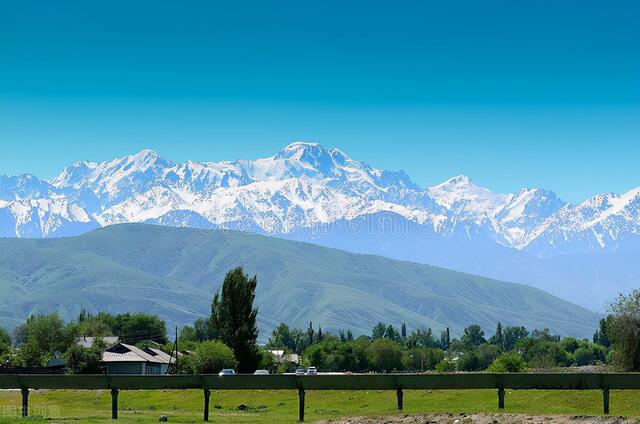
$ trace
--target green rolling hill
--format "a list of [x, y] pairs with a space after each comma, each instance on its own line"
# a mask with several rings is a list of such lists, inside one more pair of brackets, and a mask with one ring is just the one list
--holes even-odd
[[66, 319], [75, 318], [82, 307], [90, 311], [155, 313], [166, 320], [168, 327], [190, 323], [197, 318], [208, 314], [212, 297], [229, 269], [242, 264], [248, 273], [258, 275], [257, 298], [261, 339], [266, 340], [272, 328], [280, 322], [305, 328], [310, 320], [330, 331], [349, 327], [357, 334], [368, 333], [378, 321], [396, 324], [406, 322], [409, 329], [424, 325], [437, 332], [447, 326], [457, 335], [469, 324], [478, 323], [490, 334], [498, 321], [508, 325], [522, 325], [528, 328], [548, 328], [559, 334], [590, 337], [596, 327], [599, 315], [530, 286], [498, 281], [439, 268], [375, 256], [355, 254], [309, 244], [231, 231], [208, 231], [137, 224], [126, 224], [102, 228], [78, 237], [51, 239], [0, 239], [0, 325], [10, 328], [21, 322], [30, 314], [56, 311]]

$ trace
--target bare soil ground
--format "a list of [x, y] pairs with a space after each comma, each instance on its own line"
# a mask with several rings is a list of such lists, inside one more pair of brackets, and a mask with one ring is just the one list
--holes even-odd
[[508, 414], [430, 414], [428, 415], [412, 416], [408, 415], [403, 417], [383, 417], [379, 418], [365, 417], [355, 417], [346, 419], [321, 421], [322, 424], [508, 424], [598, 424], [602, 423], [609, 424], [640, 424], [640, 420], [621, 417], [575, 416], [535, 416]]

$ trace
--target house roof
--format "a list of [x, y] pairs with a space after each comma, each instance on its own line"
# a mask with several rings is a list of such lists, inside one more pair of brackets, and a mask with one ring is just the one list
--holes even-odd
[[162, 364], [170, 364], [176, 360], [161, 350], [152, 348], [142, 349], [132, 345], [120, 343], [104, 351], [102, 357], [102, 362], [108, 363], [119, 362], [144, 362]]
[[86, 348], [91, 348], [97, 339], [102, 339], [106, 346], [113, 346], [119, 342], [119, 338], [116, 336], [108, 336], [104, 337], [80, 337], [76, 339], [76, 344], [81, 347]]

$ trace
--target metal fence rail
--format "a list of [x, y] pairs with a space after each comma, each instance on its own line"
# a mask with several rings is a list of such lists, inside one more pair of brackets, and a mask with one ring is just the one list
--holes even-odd
[[299, 420], [304, 421], [305, 390], [396, 390], [398, 409], [403, 410], [403, 390], [497, 389], [499, 409], [504, 409], [505, 389], [582, 390], [603, 390], [603, 412], [609, 414], [609, 390], [614, 389], [640, 389], [640, 373], [614, 374], [586, 374], [552, 373], [535, 374], [523, 373], [496, 374], [484, 373], [469, 373], [464, 374], [409, 374], [323, 375], [311, 376], [277, 375], [265, 376], [241, 375], [220, 377], [216, 375], [150, 375], [146, 376], [120, 375], [0, 375], [0, 389], [22, 389], [22, 416], [27, 417], [29, 408], [28, 403], [29, 389], [76, 389], [87, 390], [110, 389], [112, 396], [112, 419], [118, 419], [118, 393], [122, 390], [195, 389], [201, 389], [204, 393], [204, 420], [208, 422], [210, 390], [297, 390], [299, 399]]

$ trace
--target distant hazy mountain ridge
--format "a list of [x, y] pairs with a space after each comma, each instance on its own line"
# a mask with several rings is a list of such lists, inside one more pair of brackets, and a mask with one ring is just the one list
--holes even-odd
[[212, 297], [228, 270], [239, 265], [258, 277], [256, 300], [262, 341], [280, 321], [302, 328], [312, 321], [328, 331], [350, 328], [357, 334], [369, 333], [379, 320], [397, 325], [405, 321], [410, 328], [429, 326], [437, 333], [447, 326], [458, 336], [466, 326], [477, 322], [489, 333], [499, 321], [507, 325], [521, 325], [530, 328], [549, 328], [555, 333], [590, 338], [597, 325], [599, 316], [585, 309], [529, 286], [503, 282], [435, 267], [369, 255], [356, 254], [315, 245], [232, 231], [211, 231], [136, 224], [112, 225], [77, 237], [46, 239], [0, 239], [0, 326], [12, 327], [22, 322], [31, 314], [56, 311], [65, 319], [76, 318], [82, 307], [93, 313], [98, 311], [155, 313], [165, 319], [169, 327], [191, 323], [197, 318], [209, 314]]
[[560, 254], [640, 251], [640, 187], [622, 195], [610, 194], [598, 195], [578, 205], [567, 204], [552, 192], [542, 189], [524, 189], [518, 193], [497, 194], [476, 185], [466, 176], [455, 177], [435, 187], [421, 188], [404, 173], [377, 169], [351, 158], [336, 148], [325, 148], [317, 144], [297, 142], [286, 147], [272, 157], [254, 160], [174, 164], [149, 150], [104, 163], [77, 162], [66, 168], [50, 182], [28, 175], [0, 178], [0, 235], [11, 237], [50, 237], [80, 234], [100, 226], [130, 222], [147, 222], [165, 225], [209, 228], [222, 227], [288, 236], [305, 229], [320, 232], [333, 231], [333, 225], [383, 213], [411, 221], [423, 231], [444, 238], [460, 238], [490, 240], [500, 245], [528, 252], [537, 257], [548, 257]]

